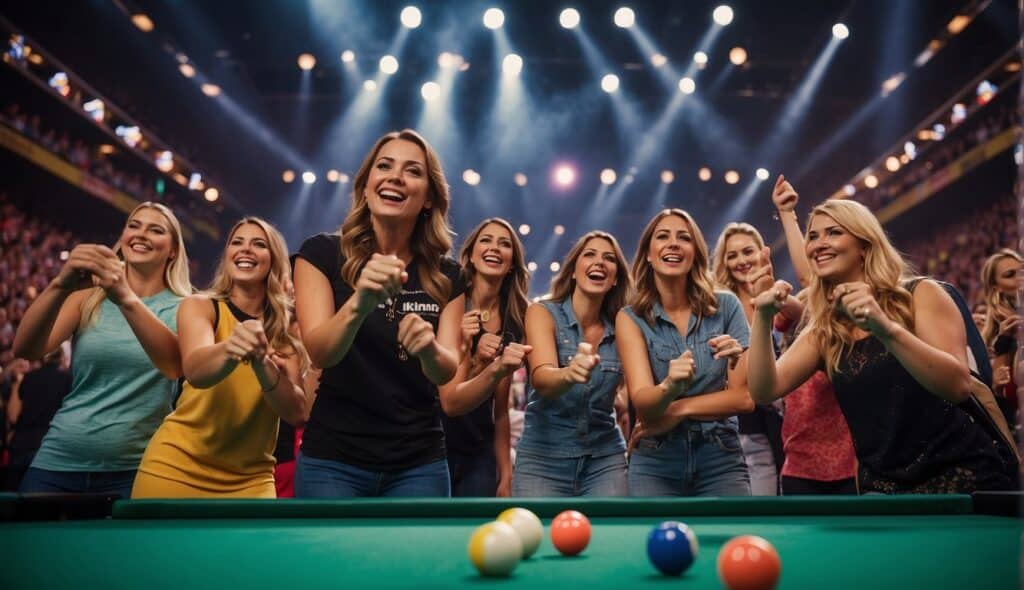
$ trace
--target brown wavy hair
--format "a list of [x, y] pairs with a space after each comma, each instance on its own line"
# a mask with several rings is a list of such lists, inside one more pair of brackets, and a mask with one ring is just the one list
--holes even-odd
[[738, 223], [734, 222], [726, 225], [718, 238], [712, 257], [713, 276], [718, 287], [727, 289], [739, 296], [739, 287], [735, 279], [729, 271], [725, 261], [727, 240], [734, 235], [743, 234], [751, 237], [760, 255], [765, 245], [763, 238], [756, 228], [748, 223]]
[[646, 258], [657, 225], [667, 216], [677, 216], [685, 221], [694, 240], [695, 254], [693, 263], [687, 277], [685, 294], [699, 322], [704, 317], [717, 313], [717, 299], [714, 289], [714, 283], [709, 267], [709, 257], [707, 244], [701, 230], [690, 214], [680, 208], [663, 209], [646, 226], [639, 241], [632, 267], [632, 276], [636, 291], [632, 304], [633, 310], [636, 315], [645, 319], [650, 325], [654, 325], [653, 304], [659, 300], [652, 264]]
[[[805, 244], [814, 215], [827, 215], [858, 240], [864, 249], [864, 280], [872, 289], [882, 312], [913, 332], [913, 300], [911, 292], [903, 284], [913, 278], [912, 270], [889, 240], [878, 220], [870, 210], [859, 202], [843, 199], [825, 201], [813, 209], [808, 219]], [[824, 357], [826, 370], [830, 378], [837, 372], [840, 359], [852, 346], [855, 323], [832, 304], [833, 282], [824, 280], [816, 273], [812, 273], [807, 292], [805, 315], [808, 329], [814, 332]]]
[[452, 233], [448, 219], [448, 211], [450, 204], [449, 187], [445, 178], [439, 157], [427, 141], [414, 130], [391, 131], [378, 139], [362, 163], [354, 178], [352, 206], [339, 230], [341, 253], [345, 260], [341, 270], [342, 279], [353, 288], [361, 271], [377, 248], [365, 191], [371, 170], [381, 148], [392, 140], [404, 140], [416, 144], [423, 150], [428, 176], [430, 208], [424, 208], [418, 217], [410, 242], [414, 257], [419, 265], [419, 277], [424, 289], [432, 299], [442, 305], [447, 302], [452, 289], [451, 281], [441, 272], [441, 261], [452, 249]]
[[502, 319], [508, 321], [510, 326], [502, 325], [502, 330], [507, 331], [511, 327], [519, 334], [523, 334], [525, 313], [529, 303], [528, 296], [530, 277], [525, 261], [524, 248], [521, 241], [508, 221], [497, 217], [484, 219], [469, 235], [462, 245], [459, 256], [464, 281], [467, 286], [467, 298], [472, 288], [472, 284], [476, 274], [476, 270], [471, 260], [473, 249], [482, 231], [490, 224], [498, 225], [506, 229], [511, 237], [512, 247], [512, 259], [510, 268], [503, 280], [499, 291]]
[[1011, 258], [1020, 263], [1024, 263], [1024, 258], [1017, 252], [1011, 249], [1003, 248], [988, 258], [984, 264], [981, 273], [981, 278], [983, 293], [983, 300], [987, 307], [985, 314], [985, 322], [981, 333], [987, 346], [992, 346], [998, 334], [999, 323], [1017, 312], [1017, 299], [1002, 292], [996, 287], [996, 272], [998, 263], [1007, 258]]
[[555, 302], [562, 302], [571, 297], [575, 286], [575, 281], [573, 277], [575, 266], [587, 243], [592, 239], [598, 238], [607, 241], [612, 247], [617, 263], [614, 285], [610, 291], [605, 294], [601, 307], [601, 315], [606, 321], [614, 322], [616, 314], [626, 303], [631, 294], [632, 288], [632, 282], [629, 274], [628, 263], [616, 238], [605, 231], [593, 230], [580, 237], [567, 254], [558, 273], [552, 281], [550, 299]]

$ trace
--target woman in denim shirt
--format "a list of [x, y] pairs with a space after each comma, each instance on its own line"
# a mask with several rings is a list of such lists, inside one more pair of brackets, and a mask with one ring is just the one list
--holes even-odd
[[638, 291], [631, 306], [624, 308], [617, 316], [618, 349], [631, 399], [640, 420], [631, 440], [634, 444], [629, 464], [629, 491], [634, 496], [721, 496], [750, 494], [749, 477], [739, 442], [736, 414], [753, 411], [754, 405], [747, 386], [745, 357], [740, 356], [730, 369], [727, 357], [738, 355], [737, 345], [747, 347], [750, 333], [739, 301], [733, 293], [715, 290], [708, 266], [708, 248], [699, 227], [688, 213], [679, 209], [665, 209], [653, 218], [642, 234], [631, 272]]
[[613, 413], [616, 391], [621, 379], [621, 367], [615, 347], [614, 316], [625, 302], [631, 286], [626, 261], [615, 238], [606, 232], [592, 231], [580, 238], [569, 253], [552, 285], [551, 300], [529, 306], [526, 316], [527, 343], [533, 347], [528, 358], [531, 371], [524, 431], [518, 446], [512, 486], [512, 496], [623, 496], [627, 493], [625, 443]]

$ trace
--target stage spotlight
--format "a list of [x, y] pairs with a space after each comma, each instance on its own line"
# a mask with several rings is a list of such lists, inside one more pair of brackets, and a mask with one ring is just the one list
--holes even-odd
[[481, 177], [479, 173], [472, 169], [466, 169], [463, 173], [462, 177], [465, 183], [470, 186], [476, 186], [481, 182]]
[[379, 64], [380, 71], [389, 75], [396, 73], [399, 68], [399, 62], [393, 55], [385, 55], [380, 59]]
[[738, 46], [731, 49], [729, 55], [730, 62], [737, 66], [743, 65], [747, 60], [748, 55], [745, 49]]
[[[536, 262], [532, 261], [528, 262], [527, 267], [530, 272], [534, 272], [537, 270], [538, 266]], [[535, 299], [536, 302], [539, 299]]]
[[488, 8], [483, 15], [483, 25], [489, 29], [495, 30], [501, 28], [503, 25], [505, 18], [503, 11], [497, 8]]
[[835, 38], [842, 40], [848, 38], [850, 33], [849, 28], [845, 24], [841, 23], [836, 23], [832, 28], [832, 33]]
[[549, 268], [551, 272], [557, 272], [559, 271], [561, 267], [559, 262], [558, 261], [554, 261], [550, 263]]
[[740, 179], [740, 176], [738, 172], [734, 170], [728, 170], [724, 175], [724, 179], [727, 184], [734, 185], [738, 183]]
[[371, 92], [377, 90], [377, 83], [373, 80], [364, 80], [363, 87], [364, 91]]
[[575, 29], [579, 24], [581, 19], [580, 14], [575, 8], [567, 8], [562, 10], [559, 17], [559, 21], [562, 27], [568, 29]]
[[758, 179], [763, 181], [768, 179], [770, 175], [769, 171], [764, 168], [758, 168], [755, 174]]
[[560, 164], [555, 167], [553, 174], [554, 183], [561, 188], [568, 188], [572, 186], [576, 178], [576, 171], [570, 166], [566, 164]]
[[843, 192], [849, 197], [855, 196], [856, 191], [855, 185], [850, 184], [846, 184], [843, 188]]
[[563, 225], [559, 224], [554, 226], [553, 231], [555, 235], [563, 235], [565, 232], [565, 228]]
[[83, 104], [83, 109], [96, 123], [103, 123], [105, 116], [105, 105], [103, 101], [97, 98]]
[[727, 26], [733, 21], [734, 15], [733, 9], [727, 5], [720, 5], [713, 10], [713, 19], [715, 23], [721, 26]]
[[885, 166], [888, 171], [893, 172], [898, 171], [901, 165], [899, 158], [894, 156], [889, 156], [885, 162]]
[[678, 86], [680, 91], [685, 94], [692, 94], [695, 90], [695, 82], [692, 78], [688, 77], [684, 77], [679, 80]]
[[531, 230], [531, 227], [527, 224], [521, 224], [518, 229], [519, 233], [524, 236], [529, 234]]
[[868, 174], [864, 179], [864, 183], [867, 188], [873, 189], [877, 187], [879, 183], [878, 178], [873, 174]]
[[170, 172], [174, 166], [173, 155], [171, 151], [165, 150], [164, 151], [158, 152], [155, 161], [155, 165], [161, 172]]
[[654, 67], [658, 68], [662, 67], [667, 64], [668, 60], [666, 56], [660, 53], [656, 53], [651, 56], [651, 62]]
[[701, 181], [708, 182], [712, 177], [712, 173], [710, 169], [706, 167], [701, 167], [698, 172], [698, 177]]
[[292, 183], [295, 179], [295, 172], [289, 169], [283, 171], [282, 176], [282, 181], [287, 184]]
[[609, 185], [614, 184], [617, 178], [616, 172], [613, 169], [607, 168], [601, 171], [600, 176], [600, 182], [605, 185]]
[[663, 184], [671, 184], [675, 180], [674, 173], [670, 170], [662, 170], [660, 177]]
[[305, 171], [302, 175], [302, 181], [306, 184], [311, 184], [315, 183], [316, 179], [316, 174], [311, 171]]
[[620, 7], [614, 14], [614, 22], [618, 27], [625, 28], [631, 28], [635, 23], [635, 13], [630, 7]]
[[519, 55], [512, 53], [505, 56], [502, 62], [502, 69], [504, 74], [512, 76], [517, 76], [521, 72], [523, 65], [523, 60]]
[[339, 176], [338, 182], [344, 184], [348, 183], [350, 179], [350, 178], [347, 174], [343, 173], [342, 172]]
[[205, 83], [201, 85], [201, 90], [206, 96], [213, 97], [219, 96], [221, 93], [220, 87], [214, 84], [210, 83]]
[[701, 51], [697, 51], [693, 57], [693, 62], [699, 67], [697, 68], [702, 68], [707, 65], [708, 61], [708, 56], [705, 52]]
[[334, 183], [338, 182], [340, 175], [339, 171], [334, 169], [330, 169], [326, 174], [326, 181]]
[[523, 173], [519, 172], [514, 175], [514, 182], [517, 186], [522, 187], [526, 186], [528, 182], [527, 176]]
[[400, 12], [400, 20], [403, 26], [409, 29], [414, 29], [420, 26], [422, 19], [422, 15], [419, 9], [413, 6], [407, 6]]
[[618, 77], [613, 74], [607, 74], [602, 78], [601, 82], [601, 86], [604, 91], [608, 93], [612, 93], [618, 90], [620, 82]]
[[196, 72], [194, 67], [191, 64], [185, 63], [183, 64], [179, 64], [179, 71], [184, 77], [189, 78], [193, 78]]
[[355, 59], [355, 53], [351, 50], [346, 50], [342, 52], [341, 57], [342, 62], [347, 63], [352, 63]]
[[136, 13], [130, 17], [132, 22], [139, 30], [148, 33], [154, 29], [154, 23], [145, 13]]
[[916, 148], [915, 144], [911, 141], [907, 141], [904, 145], [904, 153], [908, 158], [912, 160], [916, 157]]
[[427, 82], [422, 85], [421, 90], [421, 94], [424, 100], [429, 101], [433, 101], [440, 97], [441, 93], [441, 89], [439, 84], [435, 82]]
[[219, 196], [219, 191], [213, 187], [209, 187], [204, 193], [205, 199], [209, 202], [214, 202], [218, 200]]
[[114, 153], [115, 149], [113, 145], [107, 144], [101, 144], [98, 149], [101, 154], [108, 155]]

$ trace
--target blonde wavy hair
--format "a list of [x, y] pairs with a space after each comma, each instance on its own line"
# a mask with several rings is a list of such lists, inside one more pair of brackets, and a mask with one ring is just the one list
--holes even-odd
[[354, 178], [352, 206], [339, 230], [341, 253], [345, 260], [341, 270], [342, 279], [353, 288], [360, 272], [377, 248], [376, 242], [365, 192], [371, 170], [382, 147], [393, 140], [406, 140], [418, 145], [424, 153], [429, 185], [429, 198], [433, 207], [423, 209], [418, 217], [410, 242], [410, 246], [419, 265], [419, 277], [424, 289], [432, 299], [443, 305], [447, 301], [452, 289], [451, 281], [441, 272], [441, 261], [452, 249], [452, 233], [447, 215], [450, 204], [449, 188], [438, 155], [423, 137], [411, 129], [390, 132], [379, 138], [362, 163]]
[[707, 244], [701, 231], [691, 215], [682, 209], [674, 208], [661, 210], [646, 226], [639, 241], [632, 267], [632, 276], [636, 291], [632, 302], [633, 312], [653, 326], [654, 322], [653, 307], [660, 297], [657, 291], [653, 267], [646, 257], [657, 226], [665, 217], [674, 216], [683, 219], [693, 237], [695, 256], [686, 281], [685, 294], [699, 323], [705, 316], [712, 315], [717, 312], [717, 299], [714, 288], [714, 283], [709, 267], [709, 257]]
[[713, 276], [717, 287], [726, 289], [738, 295], [739, 287], [735, 279], [729, 271], [725, 261], [726, 253], [726, 244], [733, 235], [741, 234], [750, 236], [754, 242], [760, 256], [765, 244], [761, 235], [755, 227], [750, 224], [733, 222], [726, 225], [717, 240], [712, 259]]
[[[864, 250], [863, 270], [864, 280], [873, 290], [876, 300], [883, 312], [909, 330], [913, 331], [913, 301], [911, 293], [903, 284], [913, 278], [912, 270], [889, 240], [878, 220], [867, 207], [856, 201], [835, 199], [828, 200], [814, 208], [809, 215], [805, 237], [806, 243], [814, 216], [821, 215], [829, 217], [858, 240]], [[837, 285], [812, 272], [807, 294], [805, 314], [808, 329], [814, 333], [825, 360], [826, 371], [830, 378], [837, 372], [840, 359], [852, 347], [855, 324], [832, 303], [832, 292]]]
[[511, 326], [502, 326], [502, 331], [507, 331], [511, 327], [519, 334], [523, 334], [525, 313], [529, 303], [528, 296], [530, 277], [525, 261], [524, 248], [515, 231], [507, 220], [495, 216], [484, 220], [471, 232], [462, 245], [459, 256], [463, 277], [467, 287], [467, 298], [472, 288], [472, 284], [476, 274], [476, 270], [471, 260], [474, 247], [482, 232], [488, 225], [495, 224], [505, 229], [511, 237], [512, 249], [512, 259], [510, 268], [503, 280], [500, 289], [500, 302], [503, 321], [507, 319]]
[[614, 236], [606, 232], [598, 230], [593, 230], [580, 237], [569, 251], [561, 265], [559, 272], [552, 281], [550, 299], [555, 302], [562, 302], [571, 297], [575, 286], [574, 273], [576, 264], [586, 245], [591, 239], [603, 239], [611, 245], [616, 259], [616, 268], [614, 284], [610, 291], [604, 295], [601, 307], [601, 315], [606, 321], [614, 322], [616, 314], [624, 306], [631, 295], [632, 283], [629, 273], [627, 261], [618, 242]]
[[[140, 204], [130, 212], [125, 223], [125, 228], [140, 210], [151, 209], [161, 214], [167, 222], [167, 229], [171, 232], [173, 244], [170, 259], [165, 266], [164, 275], [164, 283], [166, 288], [179, 297], [189, 296], [193, 291], [189, 273], [189, 263], [180, 222], [171, 210], [163, 204], [147, 201]], [[84, 301], [80, 309], [79, 332], [91, 325], [98, 319], [99, 308], [107, 294], [101, 287], [94, 287]], [[119, 258], [124, 258], [122, 251], [124, 246], [119, 239], [112, 249]]]
[[996, 279], [997, 265], [1004, 259], [1011, 258], [1020, 264], [1024, 264], [1024, 257], [1012, 249], [1004, 248], [987, 258], [982, 268], [981, 275], [983, 301], [986, 305], [985, 320], [982, 333], [986, 345], [991, 346], [997, 337], [1000, 322], [1016, 312], [1017, 308], [1017, 298], [1001, 292], [996, 285]]
[[[300, 340], [288, 331], [293, 318], [294, 298], [287, 290], [291, 282], [291, 274], [286, 241], [275, 227], [263, 219], [252, 216], [246, 216], [236, 223], [229, 232], [227, 241], [229, 245], [237, 230], [244, 225], [249, 224], [259, 227], [266, 235], [271, 258], [271, 265], [266, 280], [266, 291], [262, 321], [265, 333], [272, 348], [283, 356], [298, 355], [303, 374], [309, 365], [308, 358]], [[227, 302], [234, 283], [227, 269], [230, 262], [227, 258], [227, 247], [225, 247], [209, 288], [201, 293], [213, 299]]]

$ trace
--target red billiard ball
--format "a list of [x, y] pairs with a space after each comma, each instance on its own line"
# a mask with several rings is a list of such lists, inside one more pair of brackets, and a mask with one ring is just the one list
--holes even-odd
[[552, 543], [560, 553], [566, 556], [574, 556], [583, 551], [589, 543], [591, 532], [591, 526], [589, 520], [580, 512], [573, 510], [568, 510], [562, 512], [555, 517], [550, 526], [550, 536]]
[[769, 590], [775, 588], [781, 573], [781, 561], [775, 548], [766, 540], [757, 536], [740, 536], [732, 539], [724, 545], [718, 555], [717, 564], [718, 575], [724, 586], [730, 590]]

